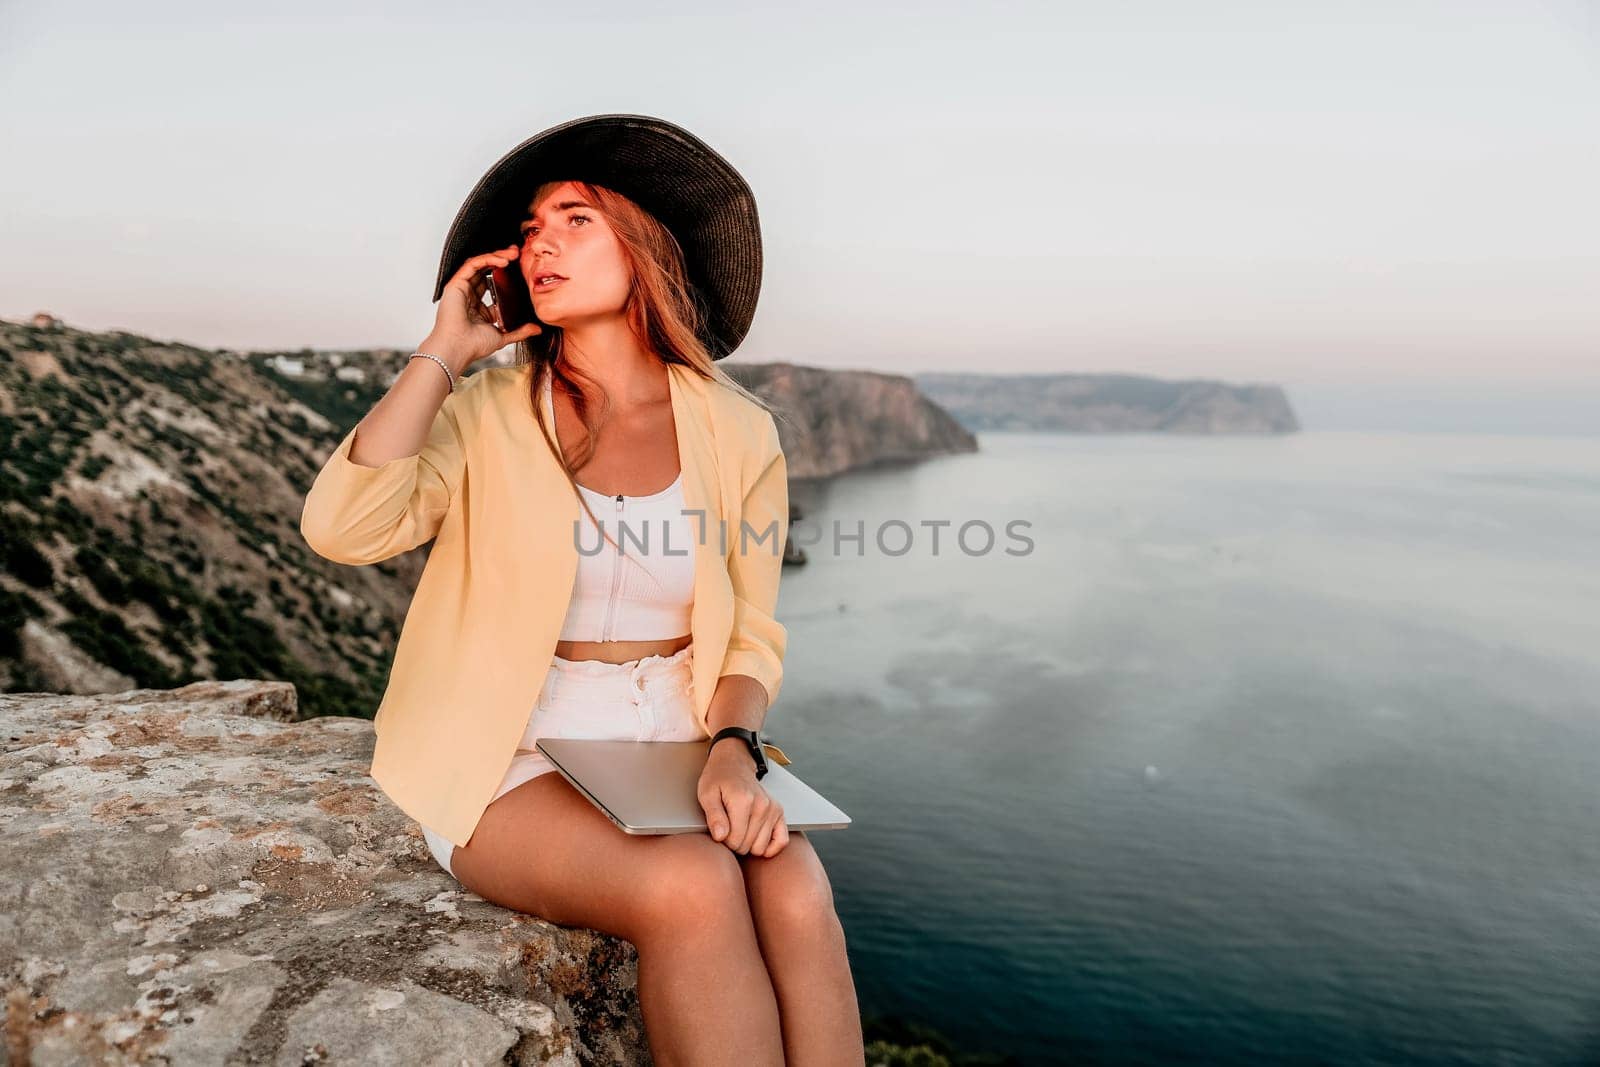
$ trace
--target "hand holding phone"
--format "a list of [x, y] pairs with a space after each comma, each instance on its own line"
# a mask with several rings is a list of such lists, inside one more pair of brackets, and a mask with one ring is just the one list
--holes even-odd
[[491, 314], [502, 332], [512, 331], [531, 324], [538, 325], [527, 286], [519, 271], [500, 266], [492, 266], [486, 270], [485, 282]]
[[[528, 304], [525, 315], [518, 312], [517, 290], [527, 291], [515, 269], [520, 246], [514, 246], [468, 258], [449, 280], [439, 303], [434, 328], [419, 350], [434, 354], [447, 361], [457, 372], [513, 343], [526, 339], [542, 332], [542, 326], [532, 314], [531, 297], [522, 297]], [[486, 294], [493, 303], [485, 304]]]

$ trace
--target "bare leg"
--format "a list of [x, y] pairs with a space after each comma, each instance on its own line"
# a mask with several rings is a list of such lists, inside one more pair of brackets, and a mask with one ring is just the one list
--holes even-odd
[[639, 952], [639, 996], [652, 1058], [662, 1067], [685, 1065], [780, 1065], [783, 1059], [777, 1000], [760, 952], [737, 855], [705, 835], [628, 835], [613, 825], [557, 773], [546, 773], [508, 792], [487, 808], [468, 844], [454, 849], [451, 865], [463, 886], [489, 901], [560, 924], [594, 929], [630, 940]]
[[788, 1067], [828, 1066], [865, 1063], [860, 1014], [842, 926], [834, 909], [831, 885], [810, 841], [802, 831], [790, 831], [789, 843], [775, 857], [739, 856], [760, 945], [779, 1004], [785, 1057]]

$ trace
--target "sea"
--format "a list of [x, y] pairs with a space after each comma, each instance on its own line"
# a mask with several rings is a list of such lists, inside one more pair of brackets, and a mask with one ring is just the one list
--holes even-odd
[[861, 471], [791, 489], [803, 516], [790, 531], [808, 562], [784, 569], [778, 614], [789, 630], [784, 689], [765, 726], [800, 775], [851, 816], [849, 828], [810, 832], [833, 886], [863, 1013], [929, 1024], [963, 1050], [1011, 1055], [1022, 1064], [1600, 1064], [1600, 438], [1309, 431], [1271, 436], [980, 433], [978, 451]]

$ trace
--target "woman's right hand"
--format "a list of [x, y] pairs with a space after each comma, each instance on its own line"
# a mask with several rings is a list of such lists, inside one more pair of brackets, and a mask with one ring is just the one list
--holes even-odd
[[504, 249], [468, 258], [449, 280], [442, 293], [433, 330], [418, 351], [434, 354], [449, 362], [458, 376], [477, 361], [493, 354], [504, 347], [541, 333], [542, 329], [535, 321], [503, 334], [494, 323], [491, 312], [482, 302], [486, 283], [482, 276], [486, 269], [514, 264], [519, 258], [520, 246], [512, 245]]

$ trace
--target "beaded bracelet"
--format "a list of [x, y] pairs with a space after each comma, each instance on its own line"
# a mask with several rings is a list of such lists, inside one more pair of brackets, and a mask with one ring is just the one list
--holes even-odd
[[425, 353], [417, 352], [411, 354], [408, 360], [421, 357], [432, 359], [443, 369], [449, 380], [452, 394], [456, 389], [456, 379], [446, 363], [436, 355]]

